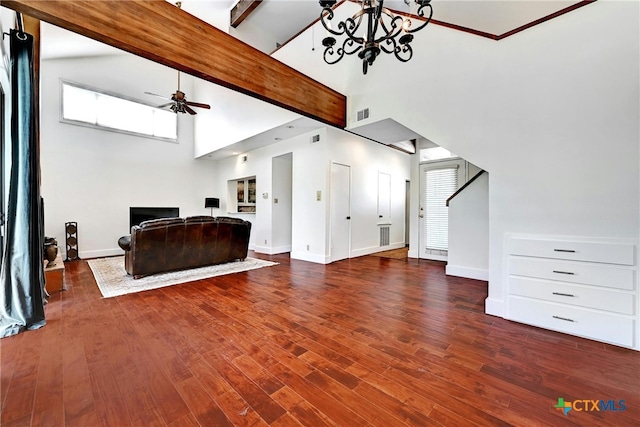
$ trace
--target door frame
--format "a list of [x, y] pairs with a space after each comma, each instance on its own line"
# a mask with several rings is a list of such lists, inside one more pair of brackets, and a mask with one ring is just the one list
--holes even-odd
[[458, 176], [457, 189], [465, 182], [467, 165], [466, 161], [461, 158], [457, 157], [443, 160], [421, 163], [419, 165], [419, 195], [418, 199], [419, 203], [418, 234], [418, 259], [425, 259], [443, 261], [447, 261], [448, 257], [447, 251], [437, 251], [429, 252], [426, 247], [425, 225], [426, 215], [424, 204], [424, 198], [426, 186], [426, 171], [430, 170], [445, 169], [457, 167]]

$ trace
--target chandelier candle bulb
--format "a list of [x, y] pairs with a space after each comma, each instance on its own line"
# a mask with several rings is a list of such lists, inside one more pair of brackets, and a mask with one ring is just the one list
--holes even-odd
[[402, 28], [405, 33], [408, 31], [411, 26], [411, 20], [408, 18], [403, 21]]

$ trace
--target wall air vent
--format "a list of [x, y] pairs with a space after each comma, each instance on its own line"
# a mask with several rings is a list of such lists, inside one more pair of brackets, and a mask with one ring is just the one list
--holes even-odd
[[380, 240], [379, 245], [382, 246], [388, 246], [389, 244], [389, 235], [390, 229], [388, 226], [384, 226], [379, 228], [380, 234]]
[[318, 133], [317, 135], [313, 135], [311, 139], [311, 143], [316, 143], [320, 141], [320, 136]]
[[369, 108], [365, 108], [365, 109], [358, 111], [357, 112], [357, 121], [361, 121], [369, 118]]

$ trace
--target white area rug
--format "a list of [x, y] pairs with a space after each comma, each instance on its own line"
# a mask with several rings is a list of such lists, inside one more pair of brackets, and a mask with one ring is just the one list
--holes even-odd
[[142, 277], [136, 280], [131, 276], [127, 274], [124, 268], [124, 256], [89, 260], [88, 264], [92, 270], [100, 291], [105, 298], [154, 289], [197, 280], [270, 266], [277, 265], [278, 263], [252, 258], [248, 258], [240, 262], [232, 262], [218, 265]]

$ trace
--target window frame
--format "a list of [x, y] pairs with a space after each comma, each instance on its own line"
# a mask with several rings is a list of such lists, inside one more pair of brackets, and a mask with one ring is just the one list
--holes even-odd
[[[162, 141], [177, 144], [179, 144], [179, 132], [180, 128], [179, 121], [176, 117], [176, 138], [172, 138], [164, 137], [122, 129], [82, 121], [78, 120], [68, 119], [64, 117], [64, 85], [94, 92], [103, 95], [109, 96], [138, 104], [157, 109], [156, 105], [131, 97], [126, 96], [112, 91], [101, 89], [88, 85], [65, 79], [60, 79], [59, 90], [59, 121], [62, 123], [84, 127], [134, 136]], [[161, 109], [157, 110], [166, 111]]]

